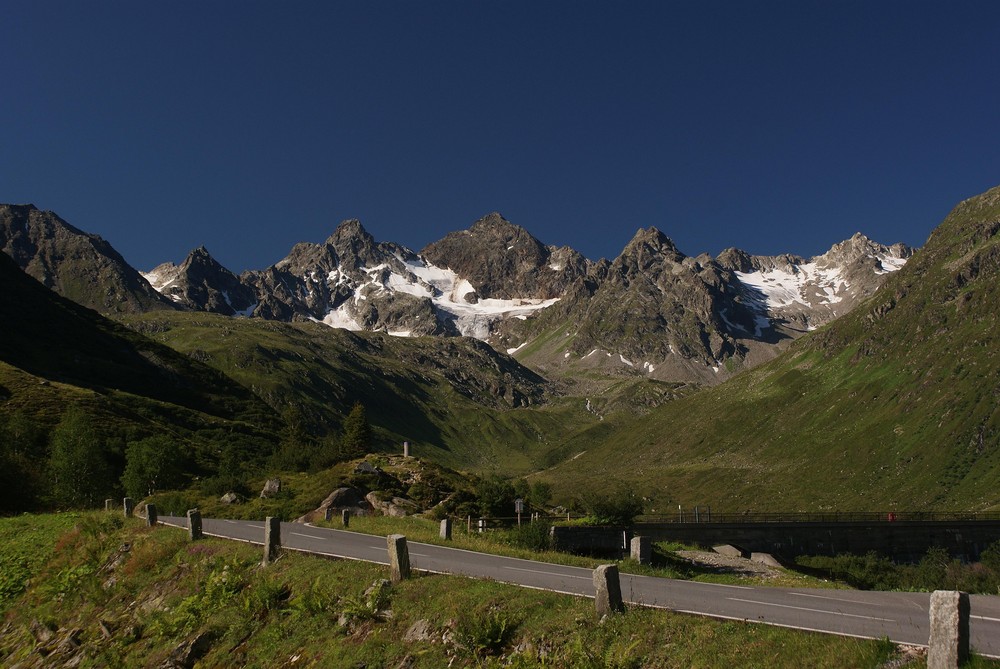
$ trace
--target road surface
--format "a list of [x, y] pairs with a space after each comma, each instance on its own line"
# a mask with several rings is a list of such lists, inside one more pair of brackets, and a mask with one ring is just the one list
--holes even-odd
[[[711, 584], [621, 573], [622, 598], [629, 603], [718, 618], [751, 621], [816, 632], [870, 638], [887, 637], [898, 643], [926, 646], [929, 633], [929, 594], [843, 590], [797, 589]], [[592, 570], [501, 556], [408, 541], [410, 564], [415, 570], [486, 578], [521, 586], [581, 596], [594, 597]], [[293, 523], [281, 523], [281, 537], [283, 548], [315, 554], [388, 564], [386, 537]], [[971, 596], [971, 646], [978, 654], [1000, 658], [1000, 596]], [[263, 522], [203, 519], [204, 534], [263, 544]], [[160, 517], [162, 523], [187, 528], [186, 517]]]

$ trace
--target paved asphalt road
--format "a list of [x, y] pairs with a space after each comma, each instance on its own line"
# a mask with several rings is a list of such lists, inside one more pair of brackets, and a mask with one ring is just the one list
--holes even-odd
[[[795, 589], [712, 584], [621, 574], [622, 597], [630, 603], [720, 618], [754, 621], [805, 630], [872, 638], [890, 637], [894, 642], [926, 646], [929, 632], [929, 595], [925, 593], [904, 593], [839, 590]], [[594, 597], [592, 570], [499, 556], [426, 544], [408, 542], [411, 568], [424, 571], [463, 575], [570, 594]], [[283, 548], [324, 555], [388, 564], [387, 542], [384, 537], [293, 523], [280, 524]], [[971, 596], [971, 646], [979, 654], [1000, 658], [1000, 596]], [[203, 519], [203, 529], [206, 534], [263, 544], [263, 522]], [[160, 517], [162, 523], [187, 528], [186, 517]]]

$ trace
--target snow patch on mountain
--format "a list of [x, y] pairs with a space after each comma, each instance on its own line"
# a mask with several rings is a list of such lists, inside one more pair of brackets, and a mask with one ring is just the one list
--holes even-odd
[[[490, 336], [492, 324], [501, 318], [525, 318], [532, 313], [555, 304], [560, 299], [479, 299], [473, 285], [450, 269], [437, 267], [420, 259], [407, 259], [397, 256], [398, 264], [391, 265], [386, 263], [356, 270], [354, 276], [362, 275], [367, 278], [357, 286], [341, 266], [329, 272], [327, 280], [332, 286], [346, 284], [353, 289], [353, 296], [326, 315], [321, 322], [331, 326], [354, 330], [365, 329], [353, 314], [353, 306], [373, 295], [388, 293], [403, 293], [419, 298], [429, 299], [443, 319], [453, 321], [460, 334], [485, 340]], [[410, 337], [411, 331], [398, 330], [387, 334]]]
[[[164, 263], [147, 272], [140, 272], [140, 275], [158, 292], [162, 294], [177, 280], [179, 272], [179, 268], [172, 263]], [[180, 299], [175, 296], [174, 299]]]
[[844, 298], [839, 294], [850, 289], [850, 285], [842, 277], [841, 267], [822, 268], [814, 262], [797, 265], [790, 265], [786, 268], [776, 267], [750, 272], [736, 272], [737, 276], [743, 284], [759, 290], [765, 296], [768, 309], [776, 309], [794, 305], [811, 306], [812, 302], [806, 296], [806, 288], [811, 286], [821, 291], [825, 296], [824, 303], [831, 304], [839, 302]]

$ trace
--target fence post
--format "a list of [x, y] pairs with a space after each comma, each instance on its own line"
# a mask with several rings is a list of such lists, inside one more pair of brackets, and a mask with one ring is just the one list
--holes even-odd
[[281, 546], [280, 527], [280, 518], [274, 517], [266, 517], [264, 524], [264, 536], [263, 559], [262, 564], [266, 566], [276, 559]]
[[123, 512], [125, 517], [131, 517], [134, 511], [134, 504], [133, 500], [129, 497], [125, 497], [123, 500]]
[[105, 511], [112, 511], [113, 509], [114, 504], [114, 500], [111, 498], [109, 498], [105, 500]]
[[154, 526], [157, 524], [158, 518], [157, 508], [156, 508], [155, 504], [149, 503], [146, 506], [146, 517], [148, 526]]
[[192, 509], [187, 511], [189, 537], [193, 541], [203, 538], [201, 513], [198, 509]]
[[404, 535], [395, 534], [387, 536], [387, 542], [390, 565], [390, 581], [395, 584], [410, 577], [410, 567], [406, 539]]
[[630, 545], [630, 555], [631, 559], [642, 565], [651, 563], [651, 541], [650, 537], [642, 536], [637, 536], [632, 538]]
[[595, 605], [597, 617], [601, 619], [608, 615], [624, 611], [624, 606], [622, 600], [619, 573], [617, 565], [601, 565], [593, 571], [593, 581], [595, 589]]
[[970, 605], [969, 596], [966, 592], [952, 591], [934, 591], [930, 598], [930, 629], [927, 662], [928, 669], [955, 669], [966, 662], [969, 657], [969, 627]]

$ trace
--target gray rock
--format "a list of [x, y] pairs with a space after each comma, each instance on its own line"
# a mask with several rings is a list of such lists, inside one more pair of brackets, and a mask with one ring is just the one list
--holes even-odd
[[242, 501], [240, 495], [234, 492], [229, 492], [220, 497], [220, 502], [228, 505], [231, 504], [236, 504]]
[[160, 665], [160, 669], [192, 669], [197, 661], [210, 651], [214, 638], [208, 633], [201, 633], [175, 647], [166, 661]]
[[421, 619], [412, 624], [404, 634], [403, 641], [409, 643], [421, 641], [430, 642], [434, 640], [436, 636], [430, 622], [426, 619]]
[[713, 546], [712, 549], [715, 553], [729, 557], [741, 557], [743, 558], [748, 557], [747, 552], [740, 548], [729, 544], [724, 544]]
[[368, 474], [379, 475], [383, 473], [383, 470], [367, 461], [363, 461], [355, 467], [354, 474]]
[[281, 482], [280, 478], [273, 478], [266, 481], [260, 495], [261, 498], [267, 498], [275, 496], [281, 492]]

